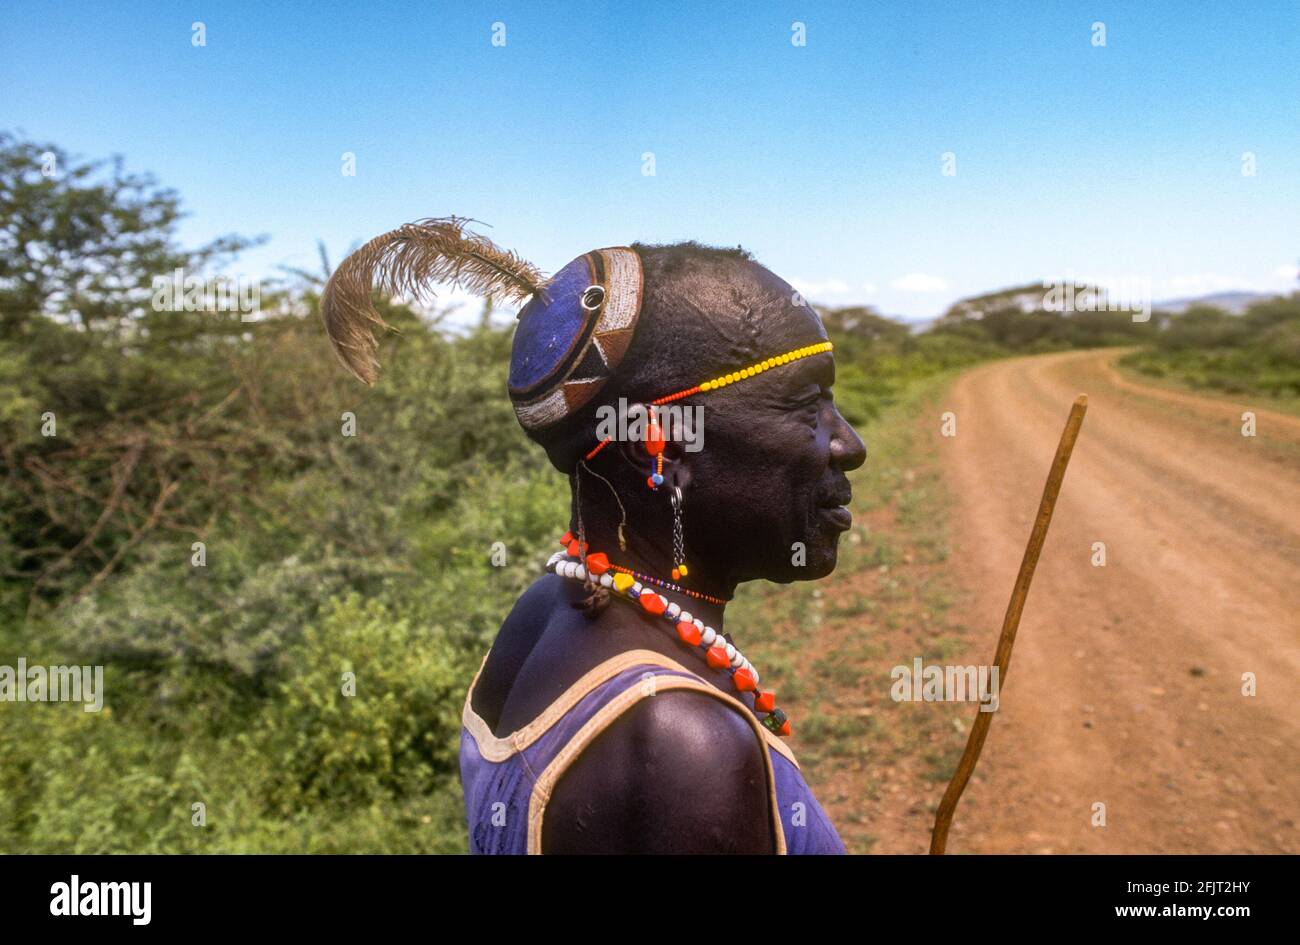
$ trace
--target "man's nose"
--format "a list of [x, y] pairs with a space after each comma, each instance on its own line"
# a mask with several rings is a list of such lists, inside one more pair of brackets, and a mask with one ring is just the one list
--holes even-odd
[[864, 442], [849, 423], [835, 410], [835, 423], [830, 446], [833, 465], [845, 472], [862, 466], [866, 459], [867, 451]]

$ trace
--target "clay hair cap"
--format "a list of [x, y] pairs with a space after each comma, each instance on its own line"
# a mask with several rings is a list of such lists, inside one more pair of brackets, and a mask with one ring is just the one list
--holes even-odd
[[513, 341], [508, 388], [518, 420], [525, 430], [531, 432], [553, 426], [581, 408], [599, 393], [618, 368], [631, 342], [640, 312], [643, 294], [643, 273], [640, 255], [628, 247], [597, 249], [573, 260], [542, 285], [518, 314], [519, 323]]

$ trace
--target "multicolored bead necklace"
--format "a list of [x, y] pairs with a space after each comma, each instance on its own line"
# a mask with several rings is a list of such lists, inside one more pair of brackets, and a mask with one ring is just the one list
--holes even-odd
[[638, 603], [647, 614], [661, 617], [673, 627], [679, 642], [701, 656], [710, 667], [728, 672], [737, 691], [754, 693], [754, 712], [762, 715], [761, 722], [767, 729], [780, 736], [791, 735], [791, 723], [785, 712], [776, 706], [774, 692], [758, 690], [759, 674], [751, 662], [725, 637], [673, 602], [642, 584], [631, 570], [611, 565], [604, 553], [586, 553], [584, 567], [580, 556], [584, 550], [568, 531], [561, 540], [567, 551], [557, 552], [547, 561], [547, 570], [569, 579], [585, 582], [590, 579], [630, 603]]
[[635, 571], [619, 565], [609, 564], [611, 570], [629, 575], [635, 579], [647, 583], [653, 584], [661, 588], [686, 595], [696, 599], [723, 606], [728, 600], [682, 587], [676, 584], [641, 572]]

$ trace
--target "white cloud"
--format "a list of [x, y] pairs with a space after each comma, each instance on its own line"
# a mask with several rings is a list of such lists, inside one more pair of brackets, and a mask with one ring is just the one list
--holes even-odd
[[922, 293], [937, 293], [945, 291], [948, 287], [946, 281], [940, 277], [914, 271], [892, 282], [891, 286], [899, 291]]
[[1293, 263], [1286, 263], [1279, 266], [1274, 269], [1272, 275], [1276, 278], [1285, 282], [1293, 283], [1300, 278], [1300, 267]]

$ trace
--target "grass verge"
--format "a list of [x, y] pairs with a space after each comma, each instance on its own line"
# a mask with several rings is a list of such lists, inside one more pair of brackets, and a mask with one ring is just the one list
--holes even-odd
[[956, 375], [955, 370], [911, 383], [894, 402], [860, 430], [869, 450], [867, 464], [853, 473], [855, 525], [842, 541], [837, 571], [827, 580], [789, 586], [746, 584], [729, 610], [728, 626], [754, 658], [791, 713], [795, 729], [792, 746], [808, 779], [851, 852], [919, 852], [927, 847], [930, 824], [941, 787], [951, 775], [965, 740], [966, 720], [954, 716], [950, 706], [892, 701], [890, 669], [915, 659], [940, 660], [964, 645], [971, 634], [951, 613], [954, 591], [944, 570], [949, 551], [947, 527], [951, 502], [940, 476], [937, 443], [943, 394]]

